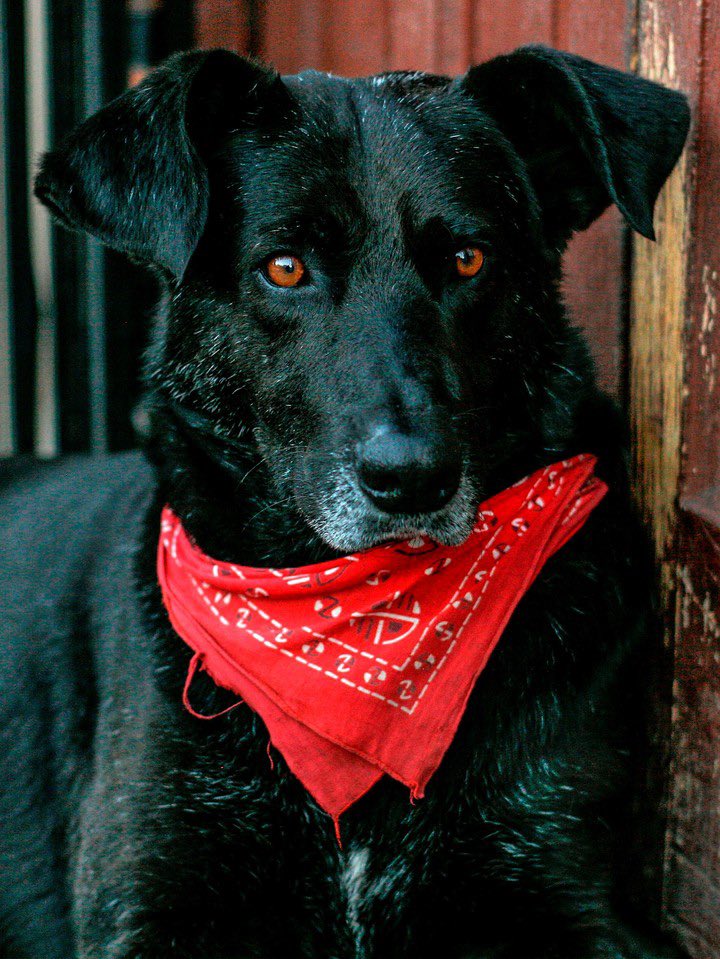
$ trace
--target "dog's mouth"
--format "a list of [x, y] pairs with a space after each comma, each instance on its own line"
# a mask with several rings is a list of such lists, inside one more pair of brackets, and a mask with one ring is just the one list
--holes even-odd
[[428, 512], [389, 513], [378, 508], [367, 499], [352, 478], [337, 470], [332, 488], [326, 491], [308, 495], [307, 491], [298, 491], [296, 497], [300, 511], [318, 536], [331, 548], [346, 553], [360, 552], [389, 541], [415, 540], [424, 539], [448, 546], [459, 545], [470, 535], [475, 523], [479, 500], [477, 489], [467, 470], [463, 471], [457, 490], [450, 500], [440, 509]]

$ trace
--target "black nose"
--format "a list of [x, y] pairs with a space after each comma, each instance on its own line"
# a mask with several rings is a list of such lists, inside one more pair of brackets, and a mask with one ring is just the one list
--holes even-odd
[[386, 512], [418, 513], [438, 510], [448, 502], [457, 490], [461, 473], [461, 458], [457, 446], [442, 436], [426, 437], [398, 432], [389, 427], [379, 427], [370, 438], [358, 444], [356, 465], [359, 482], [364, 492], [376, 506]]

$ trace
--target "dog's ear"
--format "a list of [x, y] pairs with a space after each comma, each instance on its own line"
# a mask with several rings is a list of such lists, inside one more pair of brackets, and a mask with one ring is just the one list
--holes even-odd
[[688, 132], [690, 116], [685, 96], [642, 78], [597, 64], [580, 57], [539, 46], [530, 46], [473, 68], [458, 82], [493, 120], [525, 161], [531, 181], [541, 205], [549, 235], [562, 244], [573, 231], [585, 228], [613, 201], [636, 231], [654, 240], [653, 211], [657, 195], [679, 157]]
[[140, 85], [117, 98], [78, 127], [57, 149], [44, 155], [35, 184], [35, 193], [67, 227], [85, 230], [137, 260], [159, 267], [178, 280], [182, 275], [204, 227], [208, 202], [208, 182], [202, 155], [225, 135], [271, 116], [276, 120], [291, 107], [289, 92], [277, 74], [229, 52], [220, 50], [176, 55], [148, 76]]

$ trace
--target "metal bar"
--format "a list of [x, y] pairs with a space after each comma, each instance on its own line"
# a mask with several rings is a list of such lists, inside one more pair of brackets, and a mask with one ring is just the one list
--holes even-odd
[[9, 183], [8, 209], [10, 229], [7, 237], [13, 312], [8, 315], [8, 322], [13, 371], [12, 414], [15, 452], [27, 452], [33, 449], [36, 356], [35, 341], [37, 314], [28, 243], [27, 163], [24, 10], [23, 4], [8, 0], [4, 8], [6, 39], [3, 73], [9, 92], [6, 108], [9, 122], [6, 128], [8, 143], [5, 172]]
[[15, 449], [15, 434], [13, 418], [13, 381], [10, 326], [12, 310], [10, 228], [9, 185], [9, 129], [9, 119], [6, 105], [9, 101], [7, 41], [7, 22], [5, 0], [0, 0], [0, 456], [12, 453]]
[[[90, 433], [90, 447], [93, 452], [102, 452], [108, 449], [107, 369], [105, 307], [104, 254], [101, 244], [97, 240], [88, 237], [85, 241], [85, 275], [83, 279], [88, 347], [88, 370]], [[102, 28], [100, 4], [95, 0], [84, 0], [81, 35], [83, 44], [82, 70], [83, 114], [88, 116], [97, 111], [102, 103]]]
[[32, 184], [37, 156], [49, 147], [50, 131], [49, 48], [47, 0], [25, 0], [25, 36], [28, 151], [27, 162], [29, 243], [38, 314], [36, 360], [35, 452], [41, 456], [55, 456], [59, 451], [59, 432], [57, 390], [57, 331], [52, 263], [52, 230], [48, 211], [35, 201], [32, 195]]

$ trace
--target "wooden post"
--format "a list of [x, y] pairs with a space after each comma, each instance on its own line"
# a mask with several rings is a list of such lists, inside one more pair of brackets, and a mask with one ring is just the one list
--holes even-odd
[[720, 408], [717, 378], [720, 332], [716, 327], [720, 263], [717, 241], [720, 219], [718, 208], [720, 109], [716, 103], [720, 64], [719, 0], [638, 0], [638, 69], [642, 74], [687, 92], [694, 115], [694, 134], [686, 154], [663, 191], [656, 214], [657, 245], [636, 237], [633, 244], [630, 347], [631, 369], [631, 406], [637, 493], [641, 507], [653, 531], [659, 559], [665, 612], [665, 647], [658, 655], [663, 682], [657, 688], [655, 718], [657, 733], [656, 772], [665, 773], [667, 813], [663, 853], [663, 912], [667, 925], [675, 930], [694, 959], [720, 959], [720, 556]]
[[[673, 546], [680, 470], [684, 337], [686, 319], [689, 234], [689, 196], [693, 179], [687, 149], [660, 195], [655, 212], [656, 243], [634, 234], [632, 254], [633, 261], [630, 306], [630, 397], [637, 495], [644, 515], [652, 530], [661, 563], [664, 589], [672, 588], [672, 576], [668, 567]], [[694, 101], [694, 62], [679, 58], [677, 21], [684, 4], [675, 0], [640, 0], [638, 36], [638, 72], [650, 79], [687, 91]]]

